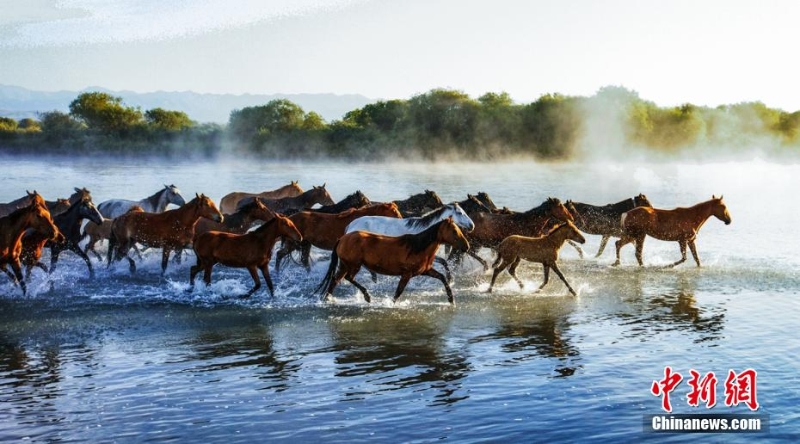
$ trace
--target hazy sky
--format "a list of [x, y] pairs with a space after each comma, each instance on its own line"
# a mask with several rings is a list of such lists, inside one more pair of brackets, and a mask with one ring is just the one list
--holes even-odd
[[228, 93], [358, 93], [374, 98], [404, 98], [439, 87], [460, 89], [475, 97], [489, 91], [507, 91], [517, 102], [529, 102], [548, 92], [591, 96], [603, 85], [622, 85], [663, 106], [688, 102], [709, 106], [755, 100], [787, 110], [800, 110], [800, 25], [800, 1], [689, 0], [685, 1], [605, 0], [551, 1], [373, 0], [0, 0], [0, 83], [41, 90], [76, 90], [91, 86], [143, 92], [159, 90]]

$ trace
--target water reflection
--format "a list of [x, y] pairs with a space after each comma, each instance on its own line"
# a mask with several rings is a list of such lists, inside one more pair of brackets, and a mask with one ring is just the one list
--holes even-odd
[[283, 391], [295, 384], [292, 380], [300, 368], [300, 362], [284, 356], [276, 350], [275, 341], [268, 325], [260, 322], [254, 322], [239, 328], [222, 328], [214, 326], [196, 333], [194, 337], [183, 344], [190, 347], [189, 355], [183, 357], [182, 361], [195, 364], [183, 371], [201, 373], [214, 373], [245, 368], [251, 371], [253, 376], [267, 385], [259, 388]]
[[473, 338], [470, 343], [498, 342], [500, 351], [513, 355], [503, 361], [503, 365], [514, 365], [537, 358], [549, 359], [553, 365], [552, 372], [546, 376], [565, 377], [572, 376], [581, 366], [579, 349], [573, 342], [570, 332], [571, 324], [569, 317], [574, 308], [574, 302], [568, 298], [528, 298], [522, 299], [507, 299], [501, 298], [494, 301], [492, 307], [498, 318], [497, 323], [498, 327], [495, 332]]
[[472, 369], [464, 350], [460, 347], [449, 345], [447, 339], [447, 331], [455, 312], [449, 308], [431, 312], [429, 306], [419, 310], [388, 310], [369, 312], [358, 318], [348, 317], [333, 317], [329, 322], [334, 342], [336, 377], [359, 378], [361, 383], [351, 387], [345, 394], [346, 400], [358, 400], [368, 398], [379, 392], [407, 389], [411, 388], [416, 391], [431, 390], [435, 393], [431, 405], [452, 404], [467, 398], [462, 386], [462, 380]]
[[657, 273], [646, 279], [641, 278], [633, 280], [636, 284], [633, 295], [626, 297], [630, 310], [622, 311], [617, 315], [625, 321], [621, 324], [627, 328], [626, 336], [635, 337], [645, 340], [656, 337], [659, 333], [676, 332], [693, 334], [695, 343], [720, 341], [725, 325], [725, 317], [726, 309], [720, 304], [709, 303], [699, 304], [696, 297], [697, 281], [701, 275], [690, 271], [675, 274]]

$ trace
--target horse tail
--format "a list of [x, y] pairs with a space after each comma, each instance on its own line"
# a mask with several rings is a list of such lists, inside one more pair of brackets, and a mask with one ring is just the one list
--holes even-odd
[[330, 264], [325, 276], [322, 281], [316, 289], [314, 293], [321, 296], [325, 296], [325, 291], [326, 293], [328, 287], [335, 277], [336, 272], [339, 260], [337, 252], [337, 248], [339, 243], [338, 240], [333, 249], [331, 256]]
[[625, 221], [627, 216], [627, 212], [621, 214], [620, 224], [624, 232], [625, 226]]

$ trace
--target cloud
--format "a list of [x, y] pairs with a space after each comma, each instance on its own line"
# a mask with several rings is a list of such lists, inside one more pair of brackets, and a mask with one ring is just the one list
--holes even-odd
[[[237, 28], [277, 20], [344, 8], [365, 0], [60, 0], [41, 13], [37, 21], [27, 16], [16, 21], [7, 16], [4, 21], [4, 38], [0, 39], [0, 47], [53, 47], [92, 44], [160, 41], [185, 38], [207, 33]], [[64, 14], [60, 18], [52, 18], [60, 12]], [[74, 14], [79, 10], [83, 14]]]

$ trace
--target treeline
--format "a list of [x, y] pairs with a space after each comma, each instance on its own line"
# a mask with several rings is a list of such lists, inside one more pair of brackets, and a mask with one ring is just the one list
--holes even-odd
[[474, 99], [460, 91], [437, 89], [403, 100], [379, 101], [349, 112], [341, 119], [328, 123], [315, 112], [307, 112], [291, 101], [282, 99], [233, 111], [227, 125], [199, 125], [182, 112], [158, 108], [146, 111], [126, 106], [120, 98], [97, 92], [80, 94], [70, 105], [68, 114], [55, 111], [42, 113], [39, 120], [0, 118], [0, 144], [28, 152], [46, 150], [68, 152], [83, 150], [134, 153], [190, 153], [213, 154], [225, 149], [270, 158], [337, 158], [371, 160], [405, 158], [485, 160], [521, 155], [542, 159], [556, 160], [580, 157], [597, 146], [596, 140], [607, 140], [646, 152], [671, 154], [683, 151], [763, 147], [800, 153], [800, 111], [791, 113], [752, 102], [710, 108], [686, 104], [674, 107], [662, 107], [640, 98], [637, 93], [620, 87], [605, 87], [592, 97], [545, 94], [532, 103], [517, 104], [505, 93], [488, 93]]

